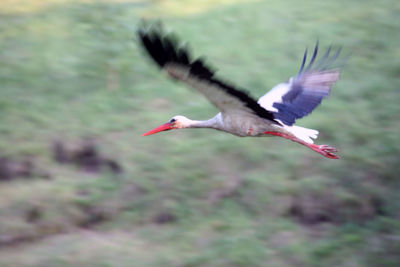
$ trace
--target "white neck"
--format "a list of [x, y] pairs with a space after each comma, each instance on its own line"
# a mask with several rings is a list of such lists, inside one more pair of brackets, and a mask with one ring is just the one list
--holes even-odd
[[201, 121], [199, 120], [190, 120], [189, 124], [184, 128], [205, 128], [222, 129], [222, 122], [221, 118], [220, 113], [208, 120]]

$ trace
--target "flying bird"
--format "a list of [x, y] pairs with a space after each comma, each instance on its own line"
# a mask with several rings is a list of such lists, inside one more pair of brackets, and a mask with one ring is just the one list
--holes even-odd
[[220, 112], [212, 118], [204, 121], [198, 120], [192, 120], [180, 115], [175, 116], [167, 122], [143, 134], [145, 136], [168, 130], [188, 128], [209, 128], [218, 130], [242, 137], [280, 136], [303, 145], [328, 158], [335, 159], [340, 158], [336, 155], [337, 149], [327, 145], [316, 145], [312, 140], [317, 138], [319, 131], [294, 125], [295, 121], [311, 113], [329, 94], [332, 86], [339, 78], [340, 68], [335, 65], [341, 49], [333, 53], [331, 46], [317, 61], [318, 47], [318, 41], [315, 47], [310, 60], [307, 65], [307, 48], [304, 54], [299, 72], [287, 81], [279, 84], [274, 87], [257, 101], [245, 91], [215, 77], [215, 71], [211, 68], [200, 58], [196, 59], [192, 58], [187, 47], [179, 44], [175, 35], [165, 33], [159, 25], [149, 27], [141, 26], [138, 31], [138, 37], [144, 49], [159, 67], [171, 77], [187, 84], [205, 96]]

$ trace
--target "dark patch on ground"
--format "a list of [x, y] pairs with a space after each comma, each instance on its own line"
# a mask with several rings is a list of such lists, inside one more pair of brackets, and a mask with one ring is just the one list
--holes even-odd
[[0, 236], [0, 248], [14, 246], [25, 243], [29, 242], [33, 242], [40, 238], [33, 234], [28, 235], [24, 234], [26, 235], [16, 236], [3, 236], [5, 235]]
[[175, 215], [167, 211], [161, 211], [153, 218], [153, 222], [159, 224], [163, 224], [172, 223], [176, 221], [177, 219]]
[[73, 148], [60, 141], [54, 142], [53, 147], [53, 156], [56, 161], [62, 164], [73, 164], [82, 170], [89, 172], [96, 173], [102, 170], [107, 169], [116, 174], [120, 173], [123, 171], [122, 167], [116, 160], [103, 156], [99, 151], [96, 145], [93, 141], [88, 140], [84, 140], [78, 147]]
[[92, 228], [98, 224], [111, 220], [112, 214], [105, 209], [101, 207], [93, 206], [81, 206], [82, 209], [85, 214], [85, 218], [81, 221], [79, 222], [78, 226], [84, 228]]
[[26, 213], [25, 218], [26, 222], [31, 223], [35, 223], [39, 221], [42, 217], [43, 216], [43, 212], [42, 212], [41, 208], [35, 206], [35, 207], [30, 208]]
[[8, 181], [20, 178], [28, 178], [37, 177], [50, 178], [49, 174], [39, 169], [34, 162], [32, 158], [28, 158], [18, 159], [4, 156], [0, 156], [0, 181]]
[[294, 218], [302, 224], [311, 226], [323, 223], [332, 223], [339, 224], [351, 222], [356, 223], [363, 223], [374, 218], [374, 217], [386, 214], [382, 208], [383, 205], [382, 200], [375, 196], [359, 196], [350, 200], [348, 199], [339, 199], [333, 194], [328, 193], [324, 194], [320, 193], [321, 194], [304, 193], [292, 197], [292, 201], [287, 213], [289, 216]]

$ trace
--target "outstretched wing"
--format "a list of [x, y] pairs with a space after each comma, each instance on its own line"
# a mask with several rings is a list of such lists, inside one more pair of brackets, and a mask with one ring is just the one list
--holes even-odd
[[201, 93], [222, 112], [241, 112], [252, 113], [278, 124], [274, 119], [274, 114], [260, 106], [255, 99], [251, 97], [246, 92], [226, 83], [214, 78], [214, 71], [204, 63], [203, 59], [192, 59], [187, 48], [179, 45], [174, 35], [162, 33], [161, 27], [153, 26], [146, 30], [143, 26], [138, 32], [139, 39], [147, 52], [160, 68], [164, 70], [172, 77], [186, 83], [194, 88]]
[[334, 64], [340, 53], [340, 49], [330, 56], [331, 46], [317, 62], [318, 44], [317, 42], [312, 57], [307, 67], [305, 67], [307, 56], [307, 49], [305, 52], [299, 73], [294, 77], [291, 78], [288, 82], [279, 84], [258, 100], [259, 104], [266, 109], [274, 113], [274, 118], [289, 126], [294, 124], [295, 120], [303, 117], [311, 113], [321, 102], [325, 98], [329, 95], [332, 86], [339, 78], [340, 70], [338, 64]]

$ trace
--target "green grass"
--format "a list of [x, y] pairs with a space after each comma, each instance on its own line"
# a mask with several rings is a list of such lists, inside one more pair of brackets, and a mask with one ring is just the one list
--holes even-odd
[[[56, 1], [34, 1], [10, 2], [0, 8], [0, 147], [1, 155], [33, 158], [36, 165], [50, 173], [52, 180], [39, 178], [0, 183], [0, 266], [324, 266], [399, 266], [400, 262], [400, 195], [398, 134], [400, 130], [399, 57], [400, 4], [393, 0], [387, 0], [377, 4], [372, 1], [346, 1], [324, 2], [311, 0], [301, 3], [292, 0], [278, 1], [186, 1]], [[163, 133], [145, 138], [139, 135], [179, 113], [194, 119], [206, 119], [218, 112], [203, 97], [162, 75], [139, 47], [134, 33], [142, 17], [162, 20], [166, 28], [177, 33], [184, 43], [188, 40], [195, 56], [206, 55], [210, 64], [219, 68], [218, 76], [247, 89], [256, 97], [263, 95], [268, 89], [297, 72], [305, 46], [313, 46], [317, 38], [324, 49], [332, 43], [352, 55], [330, 97], [310, 116], [299, 121], [299, 125], [320, 130], [319, 143], [327, 143], [340, 148], [340, 160], [329, 160], [298, 145], [279, 138], [239, 138], [211, 130], [187, 130]], [[83, 137], [95, 138], [103, 154], [118, 160], [125, 169], [119, 176], [109, 173], [87, 174], [72, 166], [57, 164], [52, 158], [51, 143], [59, 138], [76, 144]], [[174, 217], [170, 223], [158, 224], [155, 220], [163, 212]], [[34, 222], [28, 219], [33, 210], [39, 210], [40, 215]], [[104, 218], [98, 224], [86, 225], [97, 216]], [[313, 223], [311, 218], [329, 218], [324, 223]], [[292, 211], [296, 203], [301, 210], [300, 215]]]

